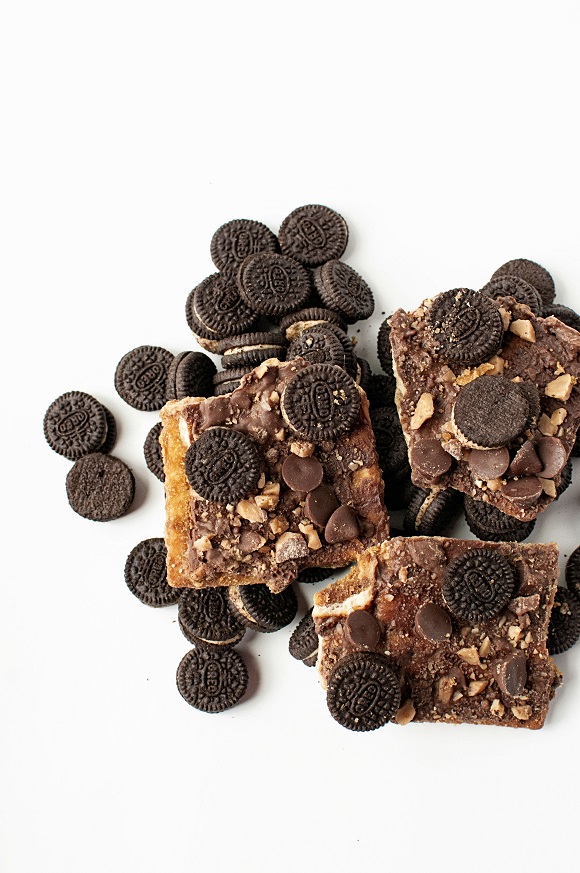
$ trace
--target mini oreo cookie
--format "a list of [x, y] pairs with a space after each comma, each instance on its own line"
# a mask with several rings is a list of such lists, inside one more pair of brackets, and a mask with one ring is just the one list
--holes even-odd
[[306, 267], [318, 267], [330, 260], [340, 258], [345, 251], [348, 240], [348, 226], [343, 217], [332, 209], [321, 205], [306, 205], [293, 210], [283, 221], [279, 230], [278, 237], [282, 252], [290, 256]]
[[573, 468], [571, 460], [569, 460], [563, 468], [560, 475], [560, 481], [556, 488], [556, 499], [560, 497], [568, 488], [572, 481]]
[[566, 565], [565, 576], [569, 590], [580, 600], [580, 547], [579, 545], [569, 557]]
[[550, 655], [557, 655], [571, 648], [580, 638], [580, 603], [573, 593], [562, 586], [558, 586], [551, 614], [548, 632], [547, 646]]
[[344, 368], [349, 375], [354, 379], [356, 379], [357, 373], [357, 362], [356, 355], [354, 351], [354, 347], [351, 339], [345, 331], [333, 324], [328, 324], [327, 329], [333, 332], [341, 343], [344, 351], [345, 359]]
[[413, 486], [403, 524], [405, 532], [412, 535], [433, 536], [439, 535], [460, 511], [462, 495], [453, 489], [423, 489]]
[[367, 393], [372, 373], [370, 365], [367, 360], [358, 356], [355, 356], [356, 359], [357, 369], [356, 383]]
[[145, 411], [153, 411], [161, 409], [166, 401], [166, 390], [168, 373], [174, 358], [170, 352], [163, 348], [156, 346], [141, 346], [132, 350], [122, 357], [116, 368], [114, 380], [116, 390], [123, 400], [134, 408]]
[[305, 439], [319, 442], [334, 440], [348, 431], [352, 427], [358, 416], [360, 407], [360, 395], [354, 381], [341, 367], [325, 364], [312, 364], [297, 373], [286, 386], [281, 397], [281, 407], [282, 415], [293, 431]]
[[241, 296], [235, 280], [232, 276], [221, 273], [211, 275], [201, 282], [191, 293], [186, 306], [186, 314], [190, 313], [194, 317], [187, 320], [195, 334], [195, 327], [201, 325], [204, 333], [208, 338], [218, 340], [229, 335], [242, 333], [250, 329], [256, 321], [257, 313], [249, 307]]
[[295, 581], [299, 583], [310, 584], [314, 584], [325, 580], [336, 572], [336, 568], [312, 567], [301, 570]]
[[457, 618], [474, 623], [488, 619], [498, 614], [506, 605], [513, 595], [516, 582], [516, 572], [511, 562], [495, 550], [484, 548], [474, 548], [452, 560], [447, 566], [442, 587], [443, 598], [451, 611]]
[[392, 372], [386, 373], [371, 374], [368, 385], [365, 389], [371, 410], [393, 406], [394, 402], [396, 383], [395, 377]]
[[85, 392], [71, 391], [60, 396], [52, 402], [45, 414], [43, 422], [44, 435], [50, 447], [56, 452], [73, 461], [87, 454], [101, 450], [107, 438], [107, 411], [97, 399]]
[[214, 390], [214, 395], [218, 396], [230, 393], [240, 386], [241, 381], [243, 377], [252, 371], [252, 368], [243, 367], [224, 370], [216, 373], [213, 378]]
[[536, 520], [526, 521], [521, 521], [502, 512], [484, 501], [475, 500], [466, 494], [464, 501], [464, 505], [466, 521], [473, 534], [480, 540], [496, 542], [521, 542], [530, 536], [535, 526]]
[[375, 652], [354, 652], [340, 659], [333, 668], [328, 679], [327, 703], [331, 716], [345, 728], [357, 731], [368, 731], [377, 729], [392, 719], [399, 707], [401, 697], [400, 680], [391, 667], [385, 655]]
[[205, 500], [221, 504], [236, 503], [256, 490], [261, 471], [261, 456], [258, 446], [252, 438], [241, 432], [222, 427], [212, 427], [203, 432], [199, 438], [188, 448], [185, 458], [185, 472], [192, 489]]
[[277, 331], [269, 332], [260, 332], [228, 337], [218, 343], [217, 353], [222, 355], [221, 363], [224, 369], [229, 369], [241, 367], [254, 368], [264, 361], [273, 358], [284, 360], [286, 356], [286, 340], [282, 333]]
[[179, 664], [176, 677], [178, 690], [186, 702], [193, 707], [207, 713], [215, 713], [224, 711], [236, 705], [246, 692], [248, 681], [248, 674], [246, 666], [240, 654], [233, 649], [212, 647], [194, 648], [187, 653]]
[[452, 413], [452, 420], [459, 437], [465, 444], [475, 448], [497, 448], [508, 445], [525, 430], [530, 414], [530, 405], [525, 393], [518, 384], [503, 376], [495, 376], [483, 375], [464, 386], [457, 396]]
[[272, 593], [263, 583], [241, 586], [233, 586], [228, 589], [230, 600], [236, 611], [238, 619], [245, 625], [259, 632], [268, 633], [277, 631], [292, 622], [296, 615], [298, 607], [296, 595], [292, 587], [288, 587], [280, 593]]
[[483, 363], [500, 350], [504, 331], [502, 318], [497, 305], [491, 298], [480, 292], [462, 288], [441, 293], [434, 299], [426, 317], [426, 328], [436, 350], [442, 357], [450, 362], [472, 366]]
[[166, 566], [167, 553], [163, 538], [150, 538], [142, 541], [133, 548], [126, 561], [124, 572], [125, 581], [130, 591], [144, 604], [153, 607], [163, 607], [177, 603], [180, 598], [181, 590], [168, 585], [167, 581]]
[[213, 377], [216, 372], [216, 366], [209, 356], [201, 352], [185, 351], [176, 355], [169, 369], [166, 390], [167, 400], [180, 399], [187, 397], [210, 397], [213, 393]]
[[389, 315], [382, 323], [379, 329], [377, 341], [377, 351], [380, 364], [386, 374], [393, 373], [392, 349], [390, 341], [390, 336], [391, 328], [388, 322]]
[[304, 306], [310, 296], [310, 277], [303, 266], [289, 256], [270, 253], [261, 253], [248, 257], [239, 268], [238, 283], [241, 294], [246, 304], [255, 312], [271, 318], [277, 318]]
[[580, 315], [569, 307], [559, 304], [550, 304], [544, 306], [542, 316], [545, 318], [552, 316], [558, 319], [570, 327], [580, 332]]
[[110, 453], [116, 442], [117, 438], [117, 427], [115, 418], [108, 408], [103, 405], [103, 408], [105, 412], [107, 423], [107, 434], [104, 443], [99, 447], [98, 451], [106, 454]]
[[502, 276], [517, 276], [524, 280], [537, 289], [545, 305], [551, 304], [555, 296], [555, 291], [554, 280], [548, 271], [540, 265], [527, 259], [514, 259], [500, 266], [492, 275], [492, 280]]
[[374, 310], [374, 297], [369, 286], [356, 271], [346, 264], [338, 260], [330, 260], [314, 271], [314, 283], [321, 299], [327, 307], [339, 313], [348, 324], [369, 318]]
[[528, 306], [533, 313], [537, 316], [541, 316], [543, 303], [540, 294], [536, 288], [521, 278], [515, 275], [503, 275], [491, 280], [481, 289], [481, 293], [485, 294], [494, 299], [510, 296], [515, 298], [518, 302]]
[[226, 588], [220, 587], [211, 587], [202, 589], [187, 589], [183, 591], [179, 600], [178, 615], [179, 626], [187, 640], [194, 644], [228, 646], [234, 645], [240, 641], [245, 633], [245, 627], [239, 620], [235, 611], [228, 597]]
[[258, 221], [245, 219], [236, 219], [228, 222], [219, 227], [213, 235], [210, 246], [210, 252], [212, 260], [218, 270], [234, 270], [250, 255], [260, 252], [277, 252], [279, 248], [277, 237], [267, 226]]
[[572, 446], [571, 455], [573, 457], [580, 457], [580, 428], [577, 434], [575, 442], [573, 448]]
[[407, 446], [396, 409], [392, 406], [384, 406], [370, 410], [370, 417], [375, 437], [376, 445], [380, 467], [386, 481], [403, 473], [408, 469], [408, 457]]
[[319, 326], [325, 327], [332, 324], [346, 332], [347, 326], [343, 319], [336, 313], [328, 309], [318, 306], [305, 308], [289, 314], [285, 316], [280, 320], [279, 327], [281, 332], [284, 333], [288, 341], [295, 339], [301, 331], [310, 327]]
[[322, 327], [313, 327], [304, 330], [293, 340], [288, 349], [287, 358], [289, 360], [300, 356], [311, 363], [328, 363], [345, 368], [345, 353], [343, 344], [332, 330]]
[[313, 609], [310, 609], [297, 625], [292, 634], [289, 641], [289, 653], [296, 659], [301, 661], [308, 667], [315, 666], [317, 658], [318, 648], [318, 637], [312, 616]]
[[66, 480], [66, 491], [71, 508], [79, 515], [92, 521], [109, 521], [120, 517], [127, 512], [133, 501], [135, 489], [135, 481], [131, 471], [124, 462], [113, 456], [96, 452], [79, 458], [68, 473]]
[[144, 457], [148, 468], [159, 481], [164, 482], [165, 478], [162, 453], [159, 438], [163, 427], [162, 422], [159, 422], [153, 426], [147, 435], [143, 447]]

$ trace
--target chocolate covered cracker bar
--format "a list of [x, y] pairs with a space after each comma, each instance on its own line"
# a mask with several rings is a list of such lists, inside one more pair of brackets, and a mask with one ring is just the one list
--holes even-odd
[[490, 724], [538, 729], [544, 723], [550, 698], [561, 677], [548, 654], [546, 641], [558, 576], [558, 550], [555, 544], [490, 543], [442, 538], [412, 537], [396, 538], [366, 552], [347, 576], [315, 594], [313, 616], [319, 637], [318, 667], [331, 713], [344, 726], [357, 730], [370, 730], [392, 720], [404, 725], [412, 721]]
[[408, 448], [413, 482], [421, 488], [454, 488], [521, 520], [532, 520], [556, 498], [562, 471], [572, 450], [580, 420], [580, 334], [554, 317], [541, 318], [513, 297], [492, 298], [480, 292], [461, 289], [441, 294], [409, 313], [399, 309], [390, 319], [392, 352], [397, 382], [396, 401]]
[[342, 368], [325, 364], [311, 364], [299, 358], [285, 363], [271, 358], [244, 377], [239, 388], [224, 397], [186, 399], [169, 402], [161, 412], [166, 494], [166, 536], [169, 584], [176, 587], [232, 586], [263, 583], [276, 593], [284, 589], [304, 567], [344, 567], [365, 549], [389, 537], [388, 517], [383, 501], [383, 487], [365, 394]]

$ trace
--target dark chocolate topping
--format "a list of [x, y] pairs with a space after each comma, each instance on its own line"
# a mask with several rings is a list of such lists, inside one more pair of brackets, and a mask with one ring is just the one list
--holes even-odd
[[313, 456], [301, 458], [291, 452], [286, 458], [282, 466], [282, 477], [284, 481], [293, 491], [304, 492], [308, 492], [312, 491], [321, 485], [323, 477], [323, 467], [319, 460]]
[[330, 485], [321, 485], [309, 493], [306, 499], [305, 506], [305, 515], [316, 524], [322, 527], [326, 526], [329, 519], [334, 512], [339, 506], [334, 490]]
[[536, 476], [529, 476], [511, 480], [501, 487], [503, 495], [517, 506], [523, 508], [527, 508], [533, 505], [539, 499], [543, 492], [542, 484]]
[[261, 471], [261, 455], [256, 443], [244, 433], [221, 427], [207, 429], [189, 448], [185, 457], [185, 472], [192, 487], [196, 493], [206, 500], [218, 503], [235, 503], [256, 490]]
[[349, 506], [345, 505], [340, 507], [332, 513], [325, 527], [324, 536], [327, 543], [332, 544], [348, 542], [358, 537], [360, 530], [356, 512]]
[[413, 468], [418, 470], [423, 477], [433, 481], [448, 471], [453, 463], [453, 458], [444, 450], [439, 439], [429, 438], [419, 440], [412, 448], [411, 455]]
[[535, 446], [537, 453], [542, 464], [542, 468], [537, 474], [543, 478], [551, 479], [561, 472], [567, 461], [567, 452], [562, 442], [557, 437], [551, 436], [547, 436], [540, 439]]
[[440, 606], [432, 602], [426, 602], [417, 611], [415, 617], [415, 632], [427, 640], [434, 642], [448, 641], [452, 632], [452, 623], [449, 614]]
[[527, 440], [518, 451], [510, 465], [509, 471], [512, 476], [523, 476], [534, 475], [540, 472], [543, 466], [537, 454], [532, 441]]
[[494, 449], [486, 449], [484, 450], [474, 449], [469, 452], [467, 462], [473, 474], [478, 478], [486, 481], [500, 477], [506, 472], [510, 463], [510, 457], [508, 449], [504, 447]]
[[361, 646], [367, 649], [374, 649], [379, 643], [383, 634], [383, 627], [381, 622], [370, 612], [363, 609], [359, 609], [350, 612], [345, 622], [344, 631], [347, 639], [350, 644], [354, 646]]
[[509, 654], [506, 658], [495, 663], [493, 669], [494, 677], [502, 693], [509, 697], [517, 697], [524, 691], [527, 679], [527, 659], [526, 654], [520, 650]]

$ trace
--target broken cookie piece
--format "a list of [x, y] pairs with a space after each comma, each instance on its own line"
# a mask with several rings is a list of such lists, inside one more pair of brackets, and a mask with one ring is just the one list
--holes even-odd
[[414, 312], [397, 311], [391, 318], [390, 339], [397, 385], [395, 399], [408, 448], [413, 483], [421, 488], [455, 488], [522, 521], [531, 521], [554, 500], [580, 424], [580, 333], [553, 317], [541, 318], [513, 296], [494, 299], [485, 294], [467, 289], [455, 289], [425, 301]]
[[383, 485], [365, 394], [341, 367], [298, 359], [283, 363], [271, 358], [244, 377], [239, 388], [226, 396], [169, 401], [162, 411], [163, 430], [160, 439], [165, 459], [167, 574], [169, 584], [175, 587], [241, 586], [264, 583], [274, 592], [280, 592], [306, 567], [342, 567], [352, 562], [365, 549], [389, 537], [388, 515], [383, 502]]
[[546, 642], [558, 576], [558, 550], [555, 544], [493, 543], [442, 538], [411, 537], [394, 539], [366, 551], [348, 575], [315, 594], [313, 616], [319, 639], [318, 667], [323, 687], [328, 689], [330, 713], [344, 726], [356, 730], [372, 730], [389, 720], [404, 725], [412, 721], [489, 724], [540, 729], [560, 676], [548, 653]]

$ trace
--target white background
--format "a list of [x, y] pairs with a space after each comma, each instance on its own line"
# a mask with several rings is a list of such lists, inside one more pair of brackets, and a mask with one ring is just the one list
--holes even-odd
[[[175, 667], [189, 647], [176, 625], [176, 608], [149, 610], [131, 596], [122, 578], [126, 555], [139, 540], [163, 534], [163, 487], [145, 468], [141, 446], [157, 415], [129, 409], [113, 390], [113, 371], [122, 354], [140, 344], [159, 344], [175, 352], [194, 347], [183, 315], [187, 292], [213, 270], [208, 247], [213, 230], [231, 218], [257, 218], [276, 230], [284, 216], [299, 204], [321, 202], [344, 214], [352, 231], [345, 258], [375, 289], [378, 311], [361, 329], [359, 350], [376, 366], [375, 341], [382, 314], [452, 287], [481, 287], [504, 260], [523, 256], [542, 262], [555, 276], [559, 302], [580, 308], [578, 84], [579, 9], [575, 2], [316, 3], [24, 2], [4, 6], [0, 31], [2, 99], [0, 268], [2, 301], [3, 463], [2, 509], [0, 866], [5, 873], [100, 873], [104, 871], [277, 871], [569, 869], [568, 852], [576, 845], [580, 715], [580, 646], [557, 659], [566, 680], [540, 733], [487, 727], [391, 726], [365, 736], [347, 732], [330, 718], [315, 674], [287, 655], [289, 631], [247, 639], [240, 648], [252, 672], [252, 692], [243, 704], [220, 716], [207, 716], [188, 707], [175, 690]], [[131, 465], [139, 485], [132, 513], [110, 524], [90, 523], [71, 512], [63, 489], [69, 462], [49, 450], [41, 434], [44, 410], [57, 395], [72, 388], [92, 392], [114, 412], [121, 432], [114, 453]], [[558, 540], [564, 557], [579, 542], [580, 462], [576, 461], [574, 486], [538, 522], [533, 540]], [[311, 588], [301, 591], [302, 612], [312, 598]]]

